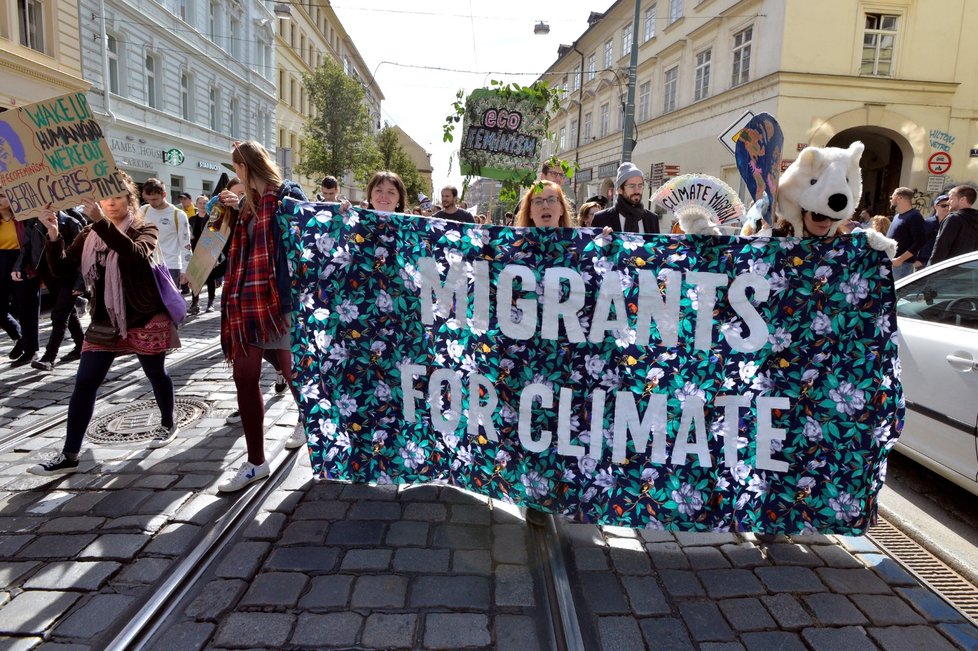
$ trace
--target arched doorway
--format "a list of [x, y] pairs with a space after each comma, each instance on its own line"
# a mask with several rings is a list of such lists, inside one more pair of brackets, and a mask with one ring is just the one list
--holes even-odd
[[860, 141], [866, 146], [860, 162], [862, 174], [862, 194], [858, 209], [867, 208], [871, 215], [890, 213], [890, 197], [895, 189], [901, 185], [901, 174], [904, 164], [904, 154], [900, 142], [909, 147], [900, 134], [877, 127], [866, 126], [846, 129], [836, 134], [828, 141], [827, 146], [845, 148], [855, 141]]

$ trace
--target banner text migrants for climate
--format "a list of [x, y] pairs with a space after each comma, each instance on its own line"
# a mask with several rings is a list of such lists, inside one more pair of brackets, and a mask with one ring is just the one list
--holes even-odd
[[507, 229], [359, 211], [334, 216], [324, 204], [290, 203], [291, 247], [300, 305], [294, 324], [293, 351], [302, 391], [300, 405], [309, 432], [314, 470], [331, 477], [363, 482], [446, 482], [497, 498], [593, 522], [684, 530], [746, 530], [775, 533], [807, 531], [861, 533], [874, 517], [884, 462], [903, 418], [895, 369], [893, 294], [887, 261], [860, 239], [761, 239], [619, 235], [602, 237], [592, 230]]

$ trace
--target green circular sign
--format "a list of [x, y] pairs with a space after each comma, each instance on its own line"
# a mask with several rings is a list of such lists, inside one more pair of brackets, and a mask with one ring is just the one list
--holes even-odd
[[172, 148], [164, 152], [164, 162], [173, 166], [179, 166], [183, 164], [185, 160], [185, 156], [181, 150], [176, 148]]

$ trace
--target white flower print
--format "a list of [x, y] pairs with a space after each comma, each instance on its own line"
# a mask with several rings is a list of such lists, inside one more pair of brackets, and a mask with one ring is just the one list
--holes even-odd
[[393, 302], [392, 298], [388, 292], [381, 290], [378, 294], [375, 301], [376, 306], [384, 313], [389, 313], [393, 308]]
[[446, 346], [448, 355], [456, 362], [459, 360], [464, 352], [464, 348], [458, 340], [449, 340]]
[[804, 435], [810, 442], [817, 442], [823, 440], [823, 430], [820, 423], [809, 416], [805, 416], [806, 420], [802, 430]]
[[847, 303], [854, 305], [865, 299], [869, 291], [869, 285], [868, 280], [862, 278], [857, 274], [853, 274], [848, 280], [841, 283], [839, 289], [845, 294]]
[[585, 355], [585, 368], [592, 378], [596, 378], [603, 374], [606, 363], [604, 359], [599, 355]]
[[861, 512], [861, 508], [853, 496], [846, 492], [842, 492], [838, 497], [829, 499], [829, 505], [835, 512], [836, 519], [848, 522], [859, 516]]
[[757, 372], [759, 368], [756, 362], [752, 361], [748, 362], [738, 362], [739, 371], [738, 372], [741, 382], [746, 383], [750, 382]]
[[520, 480], [526, 490], [527, 495], [532, 499], [538, 499], [547, 495], [549, 491], [549, 482], [535, 470], [521, 475]]
[[320, 307], [313, 311], [312, 317], [318, 321], [322, 322], [328, 319], [330, 315], [330, 311], [325, 307]]
[[349, 416], [357, 410], [357, 404], [355, 400], [347, 394], [343, 394], [337, 401], [337, 407], [339, 410], [341, 415], [345, 417]]
[[416, 469], [425, 463], [425, 451], [417, 445], [415, 441], [409, 441], [404, 447], [399, 450], [399, 454], [405, 461], [405, 465], [411, 469]]
[[832, 333], [833, 329], [831, 319], [822, 311], [816, 313], [812, 323], [812, 330], [817, 334], [823, 336]]
[[607, 493], [614, 489], [617, 485], [617, 479], [612, 472], [612, 471], [606, 468], [602, 468], [598, 473], [594, 480], [595, 485], [600, 486]]
[[391, 397], [391, 390], [389, 386], [384, 381], [379, 381], [375, 389], [374, 394], [380, 401], [388, 401]]
[[676, 390], [674, 395], [679, 400], [681, 404], [684, 404], [687, 397], [691, 396], [695, 396], [705, 401], [706, 397], [705, 391], [697, 385], [687, 381], [682, 388]]
[[337, 312], [341, 323], [348, 323], [358, 317], [359, 313], [359, 308], [348, 299], [345, 299], [337, 308]]
[[837, 389], [830, 389], [829, 394], [830, 398], [835, 402], [836, 409], [841, 413], [850, 416], [865, 407], [865, 401], [864, 392], [859, 389], [847, 381], [842, 381]]
[[778, 327], [774, 333], [769, 335], [769, 340], [773, 352], [780, 352], [789, 347], [792, 342], [792, 335], [785, 327]]
[[678, 510], [683, 514], [687, 516], [692, 516], [703, 508], [704, 503], [701, 492], [694, 489], [692, 485], [684, 482], [680, 488], [671, 492], [671, 499], [676, 502]]

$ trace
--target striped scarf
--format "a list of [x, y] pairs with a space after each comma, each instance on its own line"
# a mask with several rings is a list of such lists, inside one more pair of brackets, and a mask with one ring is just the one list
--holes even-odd
[[[257, 216], [250, 207], [245, 207], [233, 231], [230, 249], [222, 303], [221, 340], [226, 360], [230, 363], [242, 353], [249, 344], [268, 342], [287, 332], [287, 319], [282, 310], [281, 297], [277, 288], [275, 256], [280, 245], [273, 228], [278, 201], [278, 187], [267, 188], [260, 199]], [[249, 239], [247, 226], [250, 220], [254, 220], [253, 234]]]

